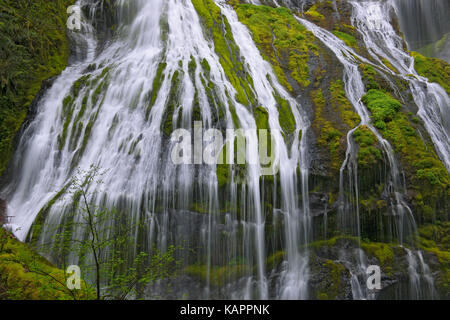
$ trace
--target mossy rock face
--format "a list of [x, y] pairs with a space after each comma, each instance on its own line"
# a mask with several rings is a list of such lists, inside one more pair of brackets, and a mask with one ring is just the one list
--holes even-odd
[[[405, 248], [395, 243], [372, 242], [367, 240], [360, 241], [355, 237], [341, 235], [332, 238], [313, 242], [308, 246], [310, 250], [311, 272], [311, 278], [310, 282], [311, 290], [314, 294], [313, 298], [325, 300], [336, 299], [352, 299], [352, 291], [349, 287], [350, 277], [350, 268], [355, 272], [358, 268], [358, 263], [359, 250], [363, 250], [367, 265], [379, 265], [381, 270], [382, 290], [378, 294], [383, 297], [384, 291], [389, 291], [398, 283], [409, 283], [407, 252]], [[423, 250], [425, 259], [428, 262], [439, 279], [446, 276], [445, 270], [439, 270], [439, 265], [436, 258], [431, 257]], [[366, 275], [358, 274], [358, 278], [364, 279]]]
[[429, 79], [429, 81], [437, 83], [443, 87], [450, 96], [450, 65], [446, 62], [442, 60], [436, 58], [432, 58], [426, 57], [416, 52], [410, 52], [414, 58], [414, 67], [418, 74]]
[[352, 299], [352, 293], [350, 283], [351, 274], [340, 259], [340, 250], [354, 247], [355, 244], [353, 238], [336, 238], [314, 242], [309, 245], [310, 251], [310, 277], [309, 286], [311, 294], [311, 299], [326, 300], [333, 300]]
[[40, 0], [32, 1], [0, 0], [1, 11], [0, 40], [4, 44], [0, 50], [0, 161], [0, 175], [4, 171], [13, 149], [13, 139], [25, 119], [30, 105], [41, 87], [42, 81], [57, 75], [66, 67], [69, 54], [69, 48], [66, 36], [67, 7], [75, 2], [71, 0], [60, 0], [50, 1]]
[[255, 105], [255, 97], [253, 93], [252, 83], [252, 79], [245, 71], [242, 63], [240, 60], [240, 52], [234, 40], [230, 25], [226, 17], [222, 15], [219, 7], [211, 0], [192, 0], [193, 5], [200, 17], [205, 29], [205, 35], [213, 41], [215, 51], [219, 57], [219, 61], [228, 79], [231, 83], [236, 91], [235, 101], [245, 105]]
[[246, 265], [240, 265], [218, 266], [214, 266], [210, 268], [209, 273], [206, 265], [190, 265], [185, 268], [184, 271], [186, 274], [203, 282], [204, 283], [209, 283], [213, 286], [217, 287], [221, 287], [228, 283], [235, 281], [241, 277], [249, 273], [253, 269]]
[[[386, 140], [391, 143], [396, 153], [399, 157], [407, 178], [407, 185], [419, 223], [437, 220], [448, 220], [447, 210], [450, 187], [450, 175], [436, 153], [432, 143], [429, 139], [423, 139], [423, 130], [411, 114], [405, 111], [402, 103], [396, 99], [389, 93], [376, 89], [370, 89], [362, 99], [372, 114], [372, 119], [375, 126]], [[421, 134], [417, 133], [420, 129]]]
[[419, 243], [424, 255], [424, 259], [427, 261], [435, 276], [435, 284], [441, 299], [450, 299], [450, 222], [440, 222], [438, 223], [425, 225], [419, 228]]
[[82, 281], [80, 290], [69, 291], [66, 286], [66, 279], [63, 270], [57, 268], [43, 257], [34, 252], [30, 246], [19, 241], [13, 236], [2, 228], [0, 228], [0, 300], [52, 300], [95, 299], [95, 292]]
[[307, 87], [310, 83], [310, 72], [308, 64], [311, 55], [318, 55], [318, 49], [316, 40], [312, 34], [294, 18], [293, 13], [284, 7], [274, 8], [266, 6], [259, 6], [235, 3], [234, 8], [240, 21], [248, 27], [252, 34], [254, 40], [262, 53], [264, 58], [271, 63], [279, 81], [285, 87], [292, 92], [293, 88], [289, 80], [292, 79], [296, 84], [302, 88]]

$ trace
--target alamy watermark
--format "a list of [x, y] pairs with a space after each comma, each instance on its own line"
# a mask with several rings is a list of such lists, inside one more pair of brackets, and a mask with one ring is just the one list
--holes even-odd
[[370, 276], [366, 280], [367, 289], [372, 290], [380, 290], [381, 288], [381, 268], [377, 265], [370, 265], [366, 270], [366, 274]]
[[67, 22], [67, 28], [72, 31], [77, 31], [81, 30], [81, 7], [77, 5], [72, 5], [67, 8], [67, 12], [69, 15]]
[[75, 265], [72, 265], [67, 268], [66, 272], [69, 276], [66, 281], [66, 285], [69, 290], [81, 290], [81, 270], [79, 266]]
[[259, 165], [260, 169], [261, 175], [273, 175], [277, 173], [279, 169], [279, 163], [278, 148], [276, 142], [276, 137], [280, 137], [280, 133], [276, 130], [256, 129], [226, 129], [226, 136], [224, 140], [222, 131], [212, 128], [204, 131], [200, 120], [194, 123], [193, 138], [190, 130], [184, 129], [178, 129], [174, 130], [171, 136], [172, 147], [170, 155], [172, 163], [176, 165], [184, 165], [201, 164], [212, 165], [225, 164], [229, 165], [236, 164], [240, 164]]

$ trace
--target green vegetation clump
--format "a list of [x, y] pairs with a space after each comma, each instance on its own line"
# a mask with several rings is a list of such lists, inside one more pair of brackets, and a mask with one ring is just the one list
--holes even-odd
[[319, 136], [317, 140], [318, 145], [323, 148], [329, 151], [331, 163], [330, 165], [332, 170], [338, 171], [343, 160], [340, 140], [343, 135], [343, 133], [335, 128], [332, 123], [324, 118], [324, 110], [326, 103], [322, 90], [318, 88], [318, 90], [312, 92], [313, 101], [315, 105], [316, 109], [316, 114], [314, 124], [319, 133]]
[[338, 296], [341, 284], [342, 275], [346, 270], [345, 266], [332, 260], [328, 259], [322, 265], [327, 269], [328, 269], [331, 276], [331, 282], [327, 289], [326, 293], [324, 292], [318, 293], [317, 299], [322, 300], [334, 300]]
[[64, 300], [93, 299], [95, 295], [94, 291], [81, 282], [81, 290], [69, 290], [66, 285], [68, 275], [62, 270], [57, 268], [44, 258], [37, 254], [26, 244], [19, 241], [1, 227], [0, 229], [0, 300]]
[[356, 46], [357, 48], [357, 42], [354, 36], [344, 32], [336, 30], [335, 29], [332, 33], [337, 37], [345, 42], [347, 46], [355, 48]]
[[164, 71], [167, 65], [165, 62], [159, 64], [157, 70], [155, 77], [153, 81], [152, 88], [150, 95], [150, 100], [148, 108], [146, 110], [146, 119], [149, 116], [151, 109], [154, 105], [156, 101], [159, 91], [164, 79]]
[[254, 40], [262, 53], [264, 58], [271, 63], [279, 81], [285, 87], [292, 91], [292, 87], [288, 80], [288, 76], [297, 82], [300, 87], [305, 87], [310, 84], [308, 63], [310, 54], [318, 55], [318, 49], [315, 43], [315, 39], [311, 32], [310, 32], [296, 20], [289, 9], [281, 7], [275, 8], [264, 6], [258, 6], [246, 4], [233, 4], [240, 21], [248, 27], [252, 34]]
[[399, 73], [397, 69], [385, 58], [380, 59], [382, 60], [383, 64], [387, 67], [392, 71], [397, 74]]
[[325, 18], [322, 14], [317, 11], [317, 4], [314, 4], [309, 10], [305, 12], [305, 15], [312, 19], [313, 21], [318, 22], [319, 22], [325, 19]]
[[445, 297], [450, 297], [450, 222], [446, 221], [447, 222], [439, 222], [435, 224], [430, 224], [419, 227], [419, 238], [420, 248], [425, 251], [434, 254], [439, 261], [440, 274], [437, 279], [436, 283], [439, 289], [443, 291]]
[[331, 83], [329, 88], [331, 97], [330, 102], [333, 108], [339, 115], [342, 120], [348, 127], [348, 128], [352, 128], [356, 127], [361, 120], [359, 116], [355, 111], [351, 103], [348, 99], [344, 87], [344, 82], [341, 80], [337, 80]]
[[279, 122], [285, 136], [290, 134], [294, 132], [296, 128], [296, 122], [290, 106], [289, 102], [285, 100], [278, 96], [275, 96], [276, 99], [278, 104], [279, 120]]
[[344, 158], [345, 150], [345, 146], [343, 142], [347, 131], [357, 126], [361, 119], [354, 110], [352, 105], [345, 95], [344, 84], [341, 80], [330, 82], [329, 91], [330, 92], [328, 104], [321, 88], [311, 92], [311, 96], [315, 106], [315, 118], [313, 125], [318, 132], [319, 136], [317, 141], [319, 146], [329, 151], [331, 163], [330, 164], [332, 171], [339, 171], [341, 165]]
[[450, 93], [450, 65], [446, 62], [442, 60], [435, 58], [424, 57], [424, 56], [416, 52], [411, 52], [412, 56], [414, 57], [415, 61], [414, 67], [418, 74], [429, 79], [431, 82], [435, 82], [442, 86], [446, 90], [449, 95]]
[[[447, 215], [445, 212], [445, 204], [441, 203], [450, 196], [450, 176], [445, 167], [438, 157], [431, 142], [424, 141], [416, 131], [413, 126], [414, 121], [409, 119], [407, 114], [400, 111], [402, 104], [390, 95], [380, 90], [371, 89], [362, 99], [372, 113], [375, 126], [379, 129], [384, 138], [391, 142], [396, 152], [400, 154], [402, 166], [406, 171], [410, 178], [410, 187], [414, 196], [413, 202], [424, 221], [431, 221], [437, 218], [438, 211], [443, 214], [442, 218], [447, 220]], [[441, 210], [437, 210], [440, 206]]]
[[227, 283], [237, 279], [249, 273], [252, 269], [247, 265], [243, 265], [237, 264], [239, 265], [216, 266], [212, 266], [208, 272], [208, 265], [192, 265], [185, 267], [184, 272], [188, 275], [197, 278], [205, 283], [209, 281], [210, 284], [217, 287], [221, 287]]
[[286, 255], [285, 251], [278, 251], [273, 254], [269, 256], [268, 257], [266, 261], [266, 267], [269, 272], [279, 266], [279, 264], [283, 262], [286, 256]]
[[42, 81], [59, 74], [66, 67], [69, 53], [68, 44], [66, 36], [67, 7], [76, 1], [70, 0], [56, 0], [52, 1], [38, 0], [33, 1], [15, 0], [0, 0], [0, 120], [0, 174], [4, 171], [13, 148], [13, 139], [27, 115], [30, 104], [40, 89]]
[[361, 168], [370, 168], [383, 158], [380, 150], [381, 149], [377, 148], [378, 141], [376, 137], [370, 130], [367, 126], [361, 126], [356, 130], [354, 131], [353, 136], [355, 142], [359, 144], [358, 159], [358, 166]]
[[174, 72], [171, 81], [171, 88], [169, 94], [169, 100], [167, 103], [166, 108], [163, 115], [163, 119], [161, 127], [163, 133], [169, 138], [173, 130], [173, 114], [179, 103], [179, 97], [178, 99], [179, 92], [179, 88], [181, 80], [182, 75], [179, 74], [183, 72], [178, 70]]
[[390, 244], [385, 243], [373, 242], [363, 242], [361, 243], [361, 247], [366, 253], [367, 254], [373, 256], [377, 258], [381, 265], [379, 266], [384, 267], [385, 267], [392, 264], [394, 257], [394, 252]]
[[381, 130], [386, 128], [386, 122], [391, 122], [397, 113], [401, 108], [402, 104], [397, 100], [388, 94], [382, 91], [374, 89], [370, 89], [367, 93], [361, 100], [367, 105], [367, 108], [372, 112], [372, 117], [375, 127]]
[[378, 77], [378, 75], [373, 66], [366, 64], [360, 64], [359, 67], [362, 72], [363, 76], [363, 79], [366, 84], [366, 88], [367, 90], [376, 89], [380, 89], [380, 87], [377, 82], [376, 80]]

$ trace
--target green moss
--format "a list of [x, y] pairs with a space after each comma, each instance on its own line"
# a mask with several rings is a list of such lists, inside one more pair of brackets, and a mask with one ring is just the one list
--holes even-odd
[[367, 90], [376, 89], [380, 89], [380, 87], [377, 82], [376, 80], [378, 77], [377, 73], [374, 68], [370, 65], [366, 64], [360, 64], [359, 67], [362, 72], [363, 76], [363, 79], [366, 84], [366, 88]]
[[278, 104], [279, 122], [285, 136], [290, 134], [294, 132], [296, 128], [296, 124], [294, 116], [291, 109], [289, 102], [276, 95], [275, 96]]
[[331, 97], [330, 101], [333, 108], [339, 115], [343, 122], [347, 125], [349, 129], [356, 127], [361, 120], [359, 116], [355, 111], [351, 103], [348, 99], [345, 91], [344, 84], [342, 80], [337, 80], [330, 83], [330, 89], [329, 87]]
[[265, 142], [264, 140], [259, 142], [260, 143], [259, 147], [263, 148], [263, 150], [267, 150], [267, 154], [270, 155], [271, 151], [271, 139], [269, 121], [269, 116], [267, 110], [262, 107], [257, 107], [254, 111], [255, 120], [258, 131], [257, 134], [259, 139], [259, 130], [267, 130], [267, 139]]
[[418, 74], [429, 79], [431, 82], [435, 82], [442, 86], [446, 90], [449, 95], [450, 93], [450, 65], [446, 62], [442, 60], [435, 58], [431, 58], [425, 57], [420, 54], [416, 52], [411, 52], [411, 55], [414, 57], [415, 61], [414, 67]]
[[383, 136], [391, 142], [396, 152], [400, 154], [403, 167], [410, 176], [410, 187], [413, 191], [414, 197], [413, 202], [424, 221], [430, 221], [440, 215], [446, 218], [445, 205], [440, 210], [436, 210], [438, 203], [447, 199], [450, 194], [450, 176], [443, 164], [435, 153], [434, 148], [431, 142], [427, 143], [417, 134], [408, 115], [403, 112], [399, 112], [401, 107], [401, 103], [389, 95], [379, 90], [371, 89], [362, 99], [372, 113], [373, 120]]
[[337, 37], [345, 42], [347, 46], [356, 48], [355, 47], [357, 46], [357, 42], [354, 36], [351, 35], [340, 31], [334, 30], [332, 33]]
[[325, 18], [322, 14], [317, 11], [317, 4], [314, 4], [309, 10], [305, 12], [305, 15], [312, 19], [312, 20], [316, 22], [320, 22], [320, 21], [325, 19]]
[[180, 80], [182, 71], [174, 71], [171, 81], [171, 88], [169, 94], [169, 100], [166, 105], [166, 108], [164, 112], [161, 130], [164, 132], [167, 137], [169, 137], [173, 130], [173, 123], [172, 123], [174, 111], [178, 105], [179, 101], [178, 97], [179, 93], [179, 89], [181, 78]]
[[79, 79], [76, 80], [72, 86], [71, 91], [72, 95], [76, 97], [82, 89], [89, 85], [90, 74], [89, 74], [81, 76]]
[[249, 273], [252, 269], [247, 265], [239, 265], [217, 266], [212, 266], [209, 271], [209, 279], [208, 278], [208, 269], [206, 265], [192, 265], [185, 267], [184, 272], [188, 275], [197, 278], [205, 283], [209, 280], [209, 283], [214, 286], [221, 287], [227, 283], [236, 280], [241, 277]]
[[218, 181], [218, 186], [221, 188], [225, 187], [231, 180], [230, 181], [231, 171], [231, 166], [226, 164], [219, 164], [218, 163], [216, 172]]
[[418, 229], [420, 248], [425, 251], [431, 253], [436, 256], [439, 262], [439, 266], [438, 266], [440, 273], [436, 279], [436, 284], [439, 290], [443, 292], [445, 297], [450, 297], [450, 222], [441, 222], [432, 225], [430, 224], [422, 226]]
[[255, 102], [255, 97], [249, 81], [242, 64], [239, 58], [240, 56], [239, 49], [235, 43], [230, 26], [226, 18], [222, 15], [219, 7], [211, 0], [191, 0], [194, 6], [214, 43], [215, 50], [219, 57], [219, 60], [228, 79], [231, 83], [236, 91], [236, 100], [240, 103], [246, 105], [253, 105]]
[[299, 86], [305, 87], [310, 84], [308, 63], [310, 54], [318, 55], [318, 49], [316, 45], [314, 36], [294, 18], [291, 11], [283, 7], [273, 8], [266, 6], [259, 6], [244, 4], [235, 4], [234, 7], [240, 21], [248, 27], [264, 58], [271, 63], [279, 81], [283, 86], [292, 91], [292, 87], [288, 80], [288, 76], [298, 83]]
[[380, 263], [381, 268], [382, 267], [386, 267], [391, 265], [393, 261], [394, 257], [394, 253], [393, 249], [390, 244], [384, 243], [371, 242], [367, 243], [366, 242], [362, 242], [361, 244], [361, 248], [366, 252], [366, 254], [376, 257]]
[[343, 279], [348, 273], [344, 265], [339, 262], [328, 259], [318, 259], [316, 256], [312, 255], [312, 267], [314, 268], [314, 272], [316, 272], [320, 274], [322, 278], [319, 283], [316, 284], [316, 292], [315, 292], [317, 300], [333, 300], [337, 299], [340, 294], [342, 294], [342, 285], [344, 284]]
[[388, 67], [392, 72], [393, 70], [393, 72], [398, 74], [399, 73], [398, 71], [387, 59], [383, 58], [381, 59], [383, 63], [386, 67]]
[[286, 251], [277, 251], [277, 252], [269, 256], [266, 261], [267, 270], [270, 270], [268, 271], [275, 269], [278, 265], [284, 261], [286, 253], [284, 252]]
[[361, 126], [356, 130], [354, 131], [353, 136], [355, 142], [359, 144], [358, 159], [358, 166], [361, 168], [369, 168], [376, 164], [382, 159], [382, 155], [380, 149], [377, 147], [378, 141], [375, 135], [371, 132], [369, 128], [365, 126]]
[[340, 139], [343, 134], [333, 126], [332, 122], [329, 121], [324, 118], [324, 110], [326, 103], [322, 90], [318, 88], [318, 90], [312, 92], [311, 94], [316, 108], [315, 113], [315, 119], [313, 124], [315, 128], [318, 132], [319, 136], [317, 140], [318, 145], [324, 149], [329, 151], [331, 161], [330, 166], [333, 171], [338, 171], [340, 167], [342, 160], [342, 153]]
[[167, 65], [166, 63], [160, 63], [158, 66], [157, 71], [155, 77], [153, 81], [152, 87], [150, 95], [150, 100], [149, 105], [146, 111], [146, 118], [148, 119], [151, 109], [154, 105], [156, 101], [159, 91], [164, 79], [164, 75], [163, 73]]
[[29, 232], [27, 236], [27, 239], [32, 242], [33, 242], [38, 239], [39, 239], [41, 231], [49, 213], [54, 204], [63, 196], [69, 187], [69, 185], [66, 185], [48, 202], [47, 203], [38, 213]]
[[30, 246], [17, 240], [3, 229], [0, 227], [0, 300], [60, 300], [83, 299], [94, 299], [95, 295], [94, 291], [86, 286], [82, 280], [82, 290], [73, 290], [71, 295], [66, 286], [66, 279], [63, 270], [58, 269], [45, 259], [34, 252]]
[[402, 104], [397, 100], [388, 94], [379, 90], [372, 89], [367, 92], [367, 94], [362, 97], [362, 101], [366, 104], [368, 109], [372, 112], [372, 118], [374, 123], [377, 128], [382, 129], [384, 125], [381, 125], [382, 122], [387, 122], [392, 121], [397, 113], [401, 108]]

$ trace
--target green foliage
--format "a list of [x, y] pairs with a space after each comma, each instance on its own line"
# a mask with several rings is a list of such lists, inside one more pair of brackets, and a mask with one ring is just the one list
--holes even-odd
[[382, 60], [383, 64], [387, 67], [392, 71], [393, 71], [393, 72], [398, 74], [399, 73], [397, 69], [385, 58], [380, 59]]
[[275, 97], [277, 101], [278, 104], [279, 122], [285, 136], [290, 134], [294, 132], [296, 128], [296, 124], [294, 116], [292, 113], [291, 107], [289, 103], [289, 102], [276, 95]]
[[19, 0], [0, 0], [0, 129], [0, 174], [4, 171], [12, 150], [13, 138], [27, 115], [27, 109], [39, 90], [43, 80], [58, 74], [66, 67], [69, 51], [65, 33], [67, 16], [66, 9], [75, 1], [69, 0], [57, 0], [51, 1], [37, 0], [33, 1]]
[[159, 91], [164, 79], [164, 71], [167, 65], [166, 63], [160, 63], [158, 66], [157, 71], [155, 77], [153, 81], [150, 97], [150, 100], [149, 105], [146, 111], [146, 119], [149, 116], [151, 109], [154, 105], [156, 101]]
[[340, 139], [342, 135], [342, 133], [333, 127], [332, 123], [324, 118], [324, 110], [326, 102], [321, 89], [312, 92], [313, 99], [316, 109], [316, 117], [314, 122], [314, 126], [316, 127], [319, 132], [319, 136], [317, 141], [319, 146], [323, 148], [328, 150], [330, 155], [331, 161], [331, 169], [336, 171], [339, 170], [340, 164], [342, 159]]
[[318, 299], [325, 300], [334, 300], [339, 293], [341, 282], [342, 274], [346, 271], [345, 266], [332, 260], [327, 259], [323, 265], [328, 271], [331, 277], [329, 286], [326, 291], [327, 293], [318, 293]]
[[170, 246], [163, 252], [153, 249], [150, 254], [136, 246], [136, 238], [131, 234], [143, 234], [147, 232], [143, 223], [134, 223], [125, 212], [93, 205], [89, 200], [97, 194], [88, 190], [95, 184], [102, 184], [101, 177], [103, 173], [96, 167], [92, 166], [89, 171], [79, 171], [77, 176], [73, 178], [67, 192], [73, 199], [71, 211], [63, 215], [61, 220], [57, 225], [46, 224], [47, 231], [52, 235], [52, 241], [39, 246], [40, 251], [47, 252], [57, 263], [65, 268], [68, 263], [69, 256], [76, 257], [85, 279], [93, 283], [95, 287], [96, 299], [113, 299], [142, 298], [147, 287], [160, 279], [169, 278], [175, 274], [179, 263], [174, 257], [178, 247]]
[[431, 82], [435, 82], [442, 86], [446, 90], [449, 95], [450, 93], [450, 65], [446, 62], [442, 60], [435, 58], [431, 58], [425, 57], [420, 54], [416, 52], [411, 52], [412, 56], [414, 57], [415, 61], [414, 67], [418, 74], [429, 79]]
[[390, 244], [385, 243], [369, 242], [362, 242], [361, 247], [369, 256], [373, 256], [377, 258], [380, 263], [381, 268], [382, 267], [387, 267], [387, 266], [392, 264], [394, 257], [394, 252]]
[[330, 166], [333, 171], [338, 171], [342, 163], [345, 151], [345, 147], [343, 140], [345, 136], [346, 130], [353, 128], [360, 122], [360, 118], [354, 110], [352, 105], [345, 95], [344, 84], [341, 80], [330, 82], [329, 91], [329, 95], [328, 104], [323, 93], [322, 89], [318, 89], [311, 92], [311, 97], [315, 106], [315, 118], [313, 125], [318, 132], [319, 136], [317, 141], [320, 147], [328, 150], [330, 155]]
[[182, 71], [174, 71], [171, 81], [171, 88], [169, 94], [169, 100], [166, 105], [166, 108], [164, 112], [163, 119], [161, 127], [162, 133], [163, 131], [168, 138], [172, 132], [174, 128], [173, 119], [173, 115], [175, 110], [178, 106], [180, 102], [179, 101], [179, 89], [181, 81], [182, 75]]
[[266, 261], [267, 270], [271, 271], [272, 270], [279, 266], [279, 264], [283, 262], [286, 256], [286, 255], [285, 251], [278, 251], [268, 257]]

